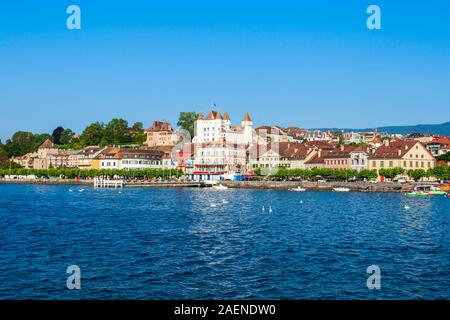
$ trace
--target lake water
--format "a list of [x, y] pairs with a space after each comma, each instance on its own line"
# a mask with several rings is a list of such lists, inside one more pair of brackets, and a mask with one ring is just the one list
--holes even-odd
[[[78, 186], [0, 185], [0, 299], [287, 299], [450, 299], [450, 199], [445, 197], [409, 198], [399, 194], [267, 191], [257, 190], [160, 189], [95, 190], [86, 186], [81, 193]], [[381, 290], [369, 290], [366, 285], [367, 278], [366, 267], [377, 264], [381, 269]], [[81, 270], [81, 290], [67, 290], [68, 265], [78, 265]]]

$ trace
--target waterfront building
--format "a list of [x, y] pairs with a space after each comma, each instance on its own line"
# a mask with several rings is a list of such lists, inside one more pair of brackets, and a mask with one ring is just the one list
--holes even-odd
[[157, 169], [161, 169], [164, 152], [156, 150], [138, 149], [129, 149], [110, 147], [99, 153], [92, 161], [92, 169], [101, 169], [105, 170], [110, 169], [133, 170], [148, 169], [152, 168]]
[[37, 153], [35, 152], [31, 152], [33, 153], [28, 153], [22, 156], [14, 157], [11, 158], [11, 161], [18, 164], [24, 168], [27, 169], [33, 169], [34, 167], [34, 159], [37, 158]]
[[77, 154], [77, 166], [79, 169], [83, 169], [88, 170], [93, 168], [92, 166], [92, 162], [94, 158], [98, 156], [100, 153], [106, 149], [105, 147], [93, 146], [90, 146], [86, 147]]
[[357, 170], [359, 171], [368, 167], [368, 163], [369, 151], [362, 148], [350, 146], [340, 146], [334, 150], [326, 152], [323, 156], [323, 167], [334, 169], [344, 169]]
[[313, 157], [317, 152], [317, 150], [308, 147], [304, 144], [297, 142], [281, 142], [270, 145], [259, 145], [256, 151], [257, 156], [253, 159], [250, 160], [250, 164], [253, 171], [258, 168], [268, 168], [270, 169], [280, 167], [284, 167], [290, 169], [305, 169], [305, 162]]
[[129, 170], [136, 170], [153, 168], [154, 169], [159, 169], [163, 168], [163, 162], [164, 152], [156, 150], [129, 149], [128, 149], [119, 149], [118, 156], [120, 159], [119, 165], [120, 169]]
[[406, 170], [415, 169], [422, 169], [427, 170], [433, 168], [437, 162], [431, 153], [421, 142], [413, 140], [395, 140], [391, 141], [385, 138], [384, 144], [375, 150], [374, 153], [369, 156], [369, 169], [374, 169], [378, 171], [383, 168], [392, 168], [399, 167]]
[[114, 147], [108, 147], [103, 150], [96, 156], [93, 158], [91, 163], [92, 169], [119, 169], [120, 167], [120, 161], [121, 159], [119, 155], [120, 148]]
[[248, 113], [245, 113], [240, 126], [232, 126], [230, 117], [226, 111], [223, 116], [217, 111], [210, 111], [204, 118], [200, 112], [195, 123], [195, 135], [193, 139], [194, 149], [194, 169], [198, 172], [215, 172], [238, 173], [245, 172], [247, 165], [247, 148], [252, 143], [253, 131], [253, 123]]
[[175, 146], [178, 141], [178, 135], [174, 131], [169, 123], [165, 121], [154, 121], [151, 127], [145, 130], [147, 137], [145, 144], [150, 147], [169, 146]]
[[36, 155], [33, 159], [33, 168], [36, 169], [62, 168], [77, 168], [77, 155], [78, 151], [70, 150], [63, 150], [56, 148], [51, 140], [47, 139], [45, 142], [40, 145], [37, 151]]
[[450, 138], [446, 136], [439, 136], [441, 137], [436, 137], [431, 141], [427, 143], [426, 144], [426, 148], [435, 156], [439, 156], [444, 154], [450, 151]]

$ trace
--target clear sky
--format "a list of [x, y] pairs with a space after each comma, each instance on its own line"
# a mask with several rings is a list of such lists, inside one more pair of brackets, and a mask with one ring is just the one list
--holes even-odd
[[[403, 0], [266, 1], [242, 0], [172, 1], [34, 0], [0, 1], [0, 138], [6, 139], [15, 131], [51, 132], [58, 125], [80, 132], [87, 124], [96, 121], [106, 122], [115, 117], [123, 117], [130, 122], [141, 121], [148, 127], [154, 119], [164, 119], [175, 123], [180, 111], [194, 111], [207, 112], [215, 102], [219, 111], [228, 111], [233, 122], [240, 121], [245, 111], [249, 112], [256, 124], [296, 125], [302, 127], [367, 127], [440, 122], [450, 121], [450, 0], [411, 1]], [[380, 5], [382, 12], [382, 30], [372, 31], [366, 28], [366, 9], [371, 4]], [[66, 29], [66, 7], [71, 4], [80, 5], [82, 12], [82, 30]]]

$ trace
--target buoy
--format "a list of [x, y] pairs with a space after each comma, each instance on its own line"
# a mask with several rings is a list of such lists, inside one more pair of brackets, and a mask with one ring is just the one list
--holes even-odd
[[269, 206], [269, 207], [269, 211], [271, 214], [272, 210], [271, 206]]
[[265, 211], [265, 207], [263, 206], [261, 210], [261, 211]]

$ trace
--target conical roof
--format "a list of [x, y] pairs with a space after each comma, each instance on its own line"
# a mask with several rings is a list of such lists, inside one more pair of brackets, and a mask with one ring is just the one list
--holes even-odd
[[223, 120], [230, 120], [230, 119], [229, 115], [226, 111], [223, 116]]
[[250, 117], [248, 112], [246, 112], [244, 116], [243, 121], [250, 121], [251, 122], [252, 121]]

